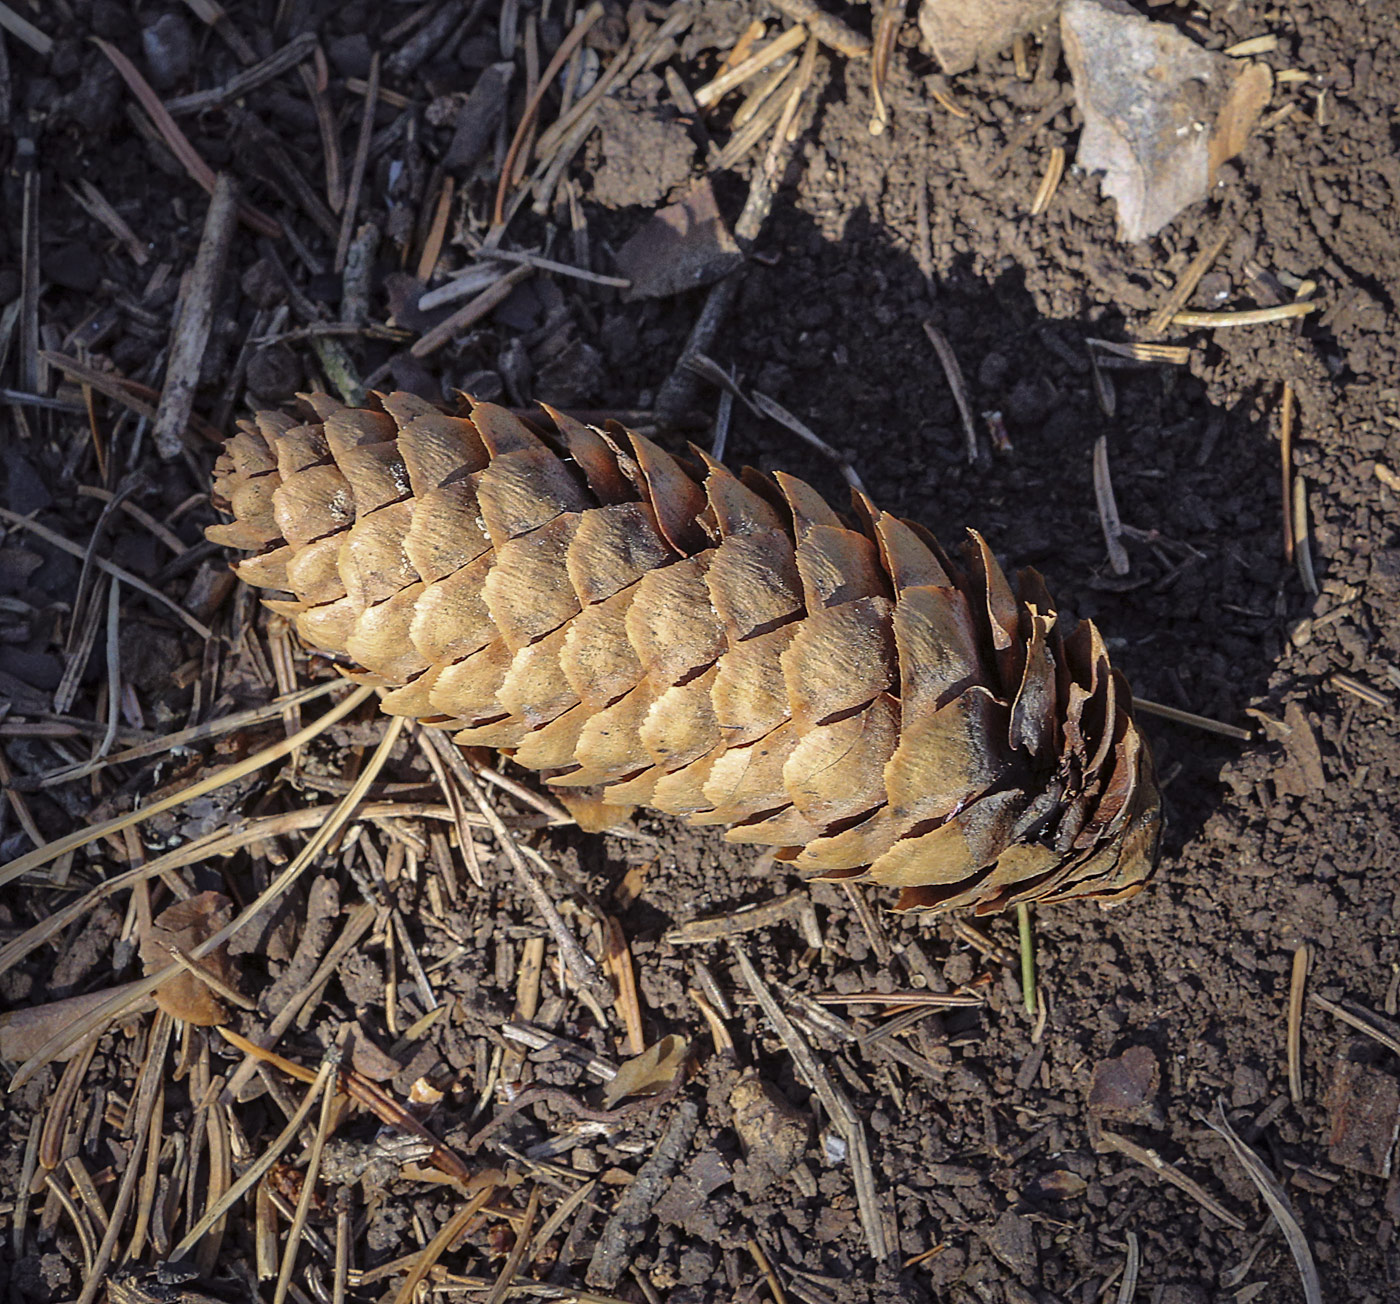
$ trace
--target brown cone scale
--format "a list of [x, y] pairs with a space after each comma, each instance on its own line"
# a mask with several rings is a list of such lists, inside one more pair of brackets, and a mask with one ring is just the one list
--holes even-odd
[[214, 501], [234, 519], [207, 531], [211, 541], [254, 554], [236, 565], [245, 581], [283, 594], [266, 601], [353, 677], [386, 687], [383, 709], [451, 729], [462, 744], [497, 747], [566, 792], [590, 789], [596, 811], [639, 804], [728, 829], [728, 839], [775, 846], [779, 858], [812, 875], [899, 886], [901, 908], [999, 910], [1023, 900], [1123, 899], [1141, 888], [1157, 861], [1161, 806], [1149, 754], [1132, 718], [1132, 697], [1089, 622], [1062, 637], [1039, 574], [1025, 570], [1009, 581], [978, 534], [950, 556], [921, 528], [879, 511], [861, 494], [845, 518], [796, 477], [733, 473], [701, 455], [684, 461], [614, 424], [600, 431], [550, 411], [555, 429], [542, 434], [503, 408], [479, 403], [455, 417], [401, 392], [362, 410], [310, 395], [311, 421], [262, 412], [230, 440], [215, 470]]

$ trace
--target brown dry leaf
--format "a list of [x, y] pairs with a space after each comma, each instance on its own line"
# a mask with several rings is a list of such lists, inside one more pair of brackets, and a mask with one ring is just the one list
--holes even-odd
[[718, 209], [709, 179], [698, 182], [682, 199], [657, 210], [617, 252], [616, 261], [621, 272], [633, 282], [625, 297], [629, 299], [665, 297], [713, 283], [742, 263], [743, 256]]
[[1166, 23], [1146, 19], [1120, 0], [1068, 0], [1061, 14], [1062, 40], [1084, 124], [1075, 162], [1086, 171], [1103, 170], [1102, 192], [1117, 199], [1120, 240], [1139, 241], [1158, 232], [1186, 207], [1206, 197], [1222, 163], [1242, 150], [1272, 92], [1272, 73], [1266, 65], [1240, 61], [1207, 51]]
[[[71, 1026], [113, 997], [122, 988], [106, 988], [30, 1007], [0, 1013], [0, 1061], [22, 1063], [35, 1056], [46, 1043], [63, 1028]], [[93, 1034], [89, 1034], [54, 1057], [61, 1062], [71, 1058]], [[130, 1006], [125, 1017], [145, 1012], [153, 1003], [147, 998], [138, 998]], [[132, 983], [123, 986], [133, 988], [138, 984]]]
[[[149, 975], [170, 965], [173, 947], [186, 954], [217, 932], [233, 918], [233, 903], [220, 892], [206, 891], [183, 901], [177, 902], [160, 913], [141, 940], [141, 956], [145, 973]], [[188, 971], [183, 971], [158, 988], [154, 994], [157, 1006], [172, 1017], [197, 1026], [213, 1026], [227, 1021], [228, 1009], [212, 989]], [[225, 985], [236, 988], [237, 971], [229, 959], [226, 946], [221, 946], [195, 963]]]
[[616, 1076], [604, 1087], [604, 1105], [609, 1108], [625, 1097], [655, 1095], [670, 1085], [680, 1070], [689, 1051], [689, 1042], [684, 1038], [673, 1034], [666, 1036], [638, 1055], [626, 1061], [620, 1066]]

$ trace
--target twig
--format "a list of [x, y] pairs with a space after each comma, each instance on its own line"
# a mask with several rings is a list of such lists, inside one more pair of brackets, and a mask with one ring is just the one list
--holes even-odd
[[371, 61], [367, 89], [361, 118], [360, 131], [347, 188], [333, 270], [338, 274], [343, 272], [357, 213], [373, 132], [375, 110], [377, 106], [381, 60], [379, 51], [375, 51]]
[[1301, 1027], [1306, 983], [1311, 956], [1311, 949], [1305, 942], [1296, 949], [1293, 956], [1287, 1018], [1287, 1057], [1290, 1097], [1294, 1105], [1300, 1105], [1304, 1098], [1301, 1047]]
[[411, 355], [419, 358], [427, 356], [485, 316], [506, 299], [515, 287], [534, 273], [534, 266], [524, 265], [514, 268], [438, 325], [422, 335], [410, 348]]
[[983, 460], [965, 380], [955, 354], [945, 336], [930, 321], [924, 320], [923, 328], [933, 347], [943, 369], [957, 406], [963, 426], [968, 463], [975, 466]]
[[215, 181], [194, 266], [187, 285], [169, 353], [165, 382], [153, 427], [153, 437], [159, 455], [168, 462], [183, 450], [182, 436], [192, 410], [195, 395], [237, 219], [238, 193], [236, 184], [229, 173], [220, 173]]
[[804, 24], [818, 40], [849, 58], [857, 59], [869, 56], [872, 42], [820, 7], [815, 0], [773, 0], [775, 7], [795, 20]]
[[281, 49], [260, 62], [238, 74], [221, 86], [175, 98], [165, 102], [165, 109], [173, 116], [193, 114], [221, 107], [243, 97], [311, 56], [317, 44], [316, 33], [308, 31], [297, 35]]

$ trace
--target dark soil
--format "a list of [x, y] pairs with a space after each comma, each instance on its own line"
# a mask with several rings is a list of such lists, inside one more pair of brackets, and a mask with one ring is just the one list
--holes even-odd
[[[478, 889], [446, 842], [386, 875], [387, 837], [368, 823], [234, 946], [243, 990], [257, 1000], [287, 967], [321, 955], [368, 890], [378, 918], [276, 1051], [312, 1070], [343, 1026], [357, 1028], [356, 1064], [402, 1101], [421, 1079], [444, 1094], [421, 1119], [503, 1187], [492, 1207], [518, 1218], [538, 1181], [541, 1223], [589, 1176], [600, 1185], [518, 1272], [563, 1287], [678, 1303], [763, 1297], [755, 1244], [791, 1297], [807, 1301], [925, 1299], [1045, 1304], [1117, 1297], [1129, 1232], [1142, 1248], [1137, 1301], [1302, 1300], [1297, 1269], [1256, 1188], [1205, 1119], [1218, 1104], [1287, 1191], [1331, 1299], [1379, 1302], [1400, 1294], [1400, 1179], [1388, 1176], [1399, 1106], [1397, 1055], [1310, 1005], [1303, 1021], [1303, 1099], [1290, 1100], [1284, 1033], [1294, 951], [1311, 947], [1310, 991], [1394, 1018], [1400, 1011], [1399, 491], [1400, 189], [1393, 6], [1318, 0], [1282, 7], [1146, 7], [1214, 49], [1274, 32], [1273, 67], [1307, 74], [1279, 84], [1266, 123], [1212, 193], [1148, 243], [1121, 245], [1097, 180], [1069, 168], [1045, 216], [1028, 213], [1052, 146], [1074, 149], [1076, 109], [1019, 131], [1068, 81], [1035, 40], [1024, 82], [1010, 56], [944, 83], [909, 20], [891, 66], [891, 128], [872, 137], [869, 65], [822, 51], [794, 154], [711, 356], [836, 445], [880, 504], [952, 538], [975, 526], [1008, 565], [1038, 566], [1067, 614], [1094, 618], [1141, 696], [1257, 731], [1250, 743], [1148, 718], [1169, 824], [1159, 878], [1123, 908], [1045, 907], [1034, 918], [1042, 1019], [1021, 1008], [1014, 918], [979, 920], [993, 951], [974, 949], [952, 923], [877, 913], [870, 932], [837, 886], [812, 887], [820, 946], [797, 914], [740, 939], [864, 1123], [890, 1255], [872, 1260], [838, 1133], [751, 996], [728, 944], [678, 945], [675, 926], [788, 893], [795, 880], [718, 836], [643, 816], [625, 837], [546, 829], [509, 795], [500, 804], [558, 873], [549, 889], [599, 956], [598, 915], [614, 914], [634, 958], [649, 1043], [672, 1033], [694, 1043], [694, 1075], [660, 1104], [597, 1124], [548, 1095], [467, 1152], [470, 1135], [532, 1083], [601, 1106], [573, 1055], [506, 1042], [525, 945], [548, 934], [485, 833]], [[409, 101], [380, 107], [359, 216], [381, 227], [369, 319], [408, 329], [335, 336], [356, 375], [448, 400], [453, 392], [646, 414], [675, 365], [706, 291], [641, 303], [575, 279], [534, 277], [489, 319], [423, 361], [405, 351], [424, 328], [411, 281], [452, 147], [457, 194], [441, 268], [464, 265], [488, 225], [501, 155], [524, 105], [522, 44], [504, 115], [459, 115], [483, 69], [501, 60], [494, 3], [464, 33], [450, 4], [397, 35], [413, 9], [305, 2], [229, 4], [227, 21], [265, 57], [302, 31], [318, 35], [348, 171], [364, 100], [346, 87], [382, 51], [384, 85]], [[134, 100], [89, 35], [121, 47], [166, 100], [223, 84], [241, 68], [230, 47], [181, 5], [75, 0], [29, 14], [56, 39], [46, 59], [5, 35], [0, 308], [20, 299], [25, 184], [37, 206], [41, 344], [160, 389], [178, 287], [199, 242], [206, 196], [129, 114]], [[192, 435], [186, 456], [162, 463], [145, 424], [98, 396], [101, 466], [83, 415], [12, 403], [3, 414], [4, 503], [86, 548], [102, 505], [76, 486], [122, 486], [188, 550], [178, 556], [124, 512], [107, 520], [98, 550], [215, 627], [207, 648], [165, 608], [123, 592], [121, 746], [266, 701], [276, 690], [265, 620], [201, 537], [213, 444]], [[238, 231], [195, 411], [213, 425], [328, 380], [304, 327], [341, 318], [334, 238], [291, 190], [270, 142], [324, 195], [316, 115], [294, 70], [232, 103], [179, 119], [197, 149], [295, 237], [272, 242]], [[19, 796], [0, 805], [0, 862], [30, 850], [19, 808], [54, 840], [281, 737], [280, 720], [41, 791], [31, 778], [87, 756], [106, 728], [105, 601], [72, 706], [56, 708], [81, 562], [17, 528], [0, 541], [0, 732]], [[617, 100], [572, 167], [576, 211], [520, 212], [503, 244], [616, 275], [612, 254], [702, 164], [698, 125], [677, 110], [665, 69], [696, 90], [755, 16], [777, 17], [758, 0], [704, 0], [689, 27]], [[335, 801], [381, 734], [368, 714], [330, 731], [280, 780], [267, 771], [4, 888], [0, 941], [8, 941], [103, 878], [228, 821]], [[418, 1254], [466, 1199], [387, 1150], [364, 1113], [345, 1122], [296, 1281], [326, 1299], [337, 1208], [348, 1211], [355, 1270]], [[86, 1259], [72, 1216], [42, 1179], [17, 1187], [63, 1069], [53, 1065], [9, 1098], [0, 1123], [0, 1277], [15, 1302], [76, 1298]], [[241, 1057], [212, 1031], [194, 1030], [167, 1070], [155, 1221], [127, 1282], [162, 1262], [204, 1205], [208, 1163], [196, 1085], [232, 1072]], [[110, 1212], [131, 1148], [125, 1124], [150, 1014], [107, 1031], [85, 1074], [53, 1177], [101, 1240], [79, 1173]], [[1135, 340], [1191, 258], [1220, 233], [1228, 238], [1191, 307], [1266, 307], [1313, 280], [1324, 309], [1294, 322], [1174, 334], [1190, 364], [1105, 371], [1115, 402], [1097, 391], [1084, 339]], [[171, 899], [160, 883], [142, 908], [120, 895], [0, 976], [0, 1000], [14, 1011], [138, 978], [136, 917]], [[726, 461], [800, 473], [837, 501], [841, 475], [783, 428], [736, 404]], [[171, 873], [181, 895], [215, 888], [246, 905], [303, 844], [291, 834]], [[1284, 382], [1296, 392], [1295, 468], [1307, 483], [1316, 597], [1283, 556], [1278, 439]], [[269, 1069], [228, 1106], [236, 1172], [271, 1142], [304, 1089]], [[986, 1000], [891, 1031], [879, 1005], [831, 1007], [858, 1035], [846, 1038], [812, 997], [911, 988], [980, 993]], [[954, 344], [976, 412], [1002, 412], [1011, 448], [970, 467], [954, 399], [922, 327], [927, 320]], [[616, 1063], [627, 1055], [558, 975], [551, 943], [534, 1024]], [[190, 1288], [231, 1300], [255, 1289], [252, 1200], [234, 1207], [217, 1257]], [[514, 1240], [505, 1220], [472, 1221], [440, 1264], [490, 1288]], [[1096, 512], [1090, 454], [1104, 434], [1133, 566], [1111, 573]], [[1154, 1150], [1235, 1214], [1241, 1231], [1102, 1142], [1101, 1126]], [[26, 379], [20, 309], [0, 319], [1, 384], [81, 400], [53, 371]], [[448, 1015], [407, 1037], [426, 1005], [384, 923], [395, 907]], [[718, 1052], [694, 1000], [701, 961], [732, 1005], [733, 1056]], [[401, 744], [382, 779], [395, 799], [437, 801], [421, 751]], [[75, 201], [93, 183], [151, 252], [144, 267]], [[771, 1088], [748, 1155], [734, 1090], [749, 1069]], [[519, 30], [538, 20], [543, 65], [561, 38], [560, 6], [523, 4]], [[765, 145], [714, 183], [731, 222]], [[627, 31], [612, 5], [589, 39], [604, 66]], [[409, 1261], [350, 1290], [368, 1301], [400, 1286]], [[921, 267], [919, 190], [925, 190], [931, 264]], [[722, 145], [737, 96], [708, 119]], [[868, 33], [869, 8], [827, 4]], [[230, 1016], [251, 1035], [275, 1009]], [[451, 826], [413, 822], [421, 843]], [[298, 653], [303, 678], [330, 673]]]

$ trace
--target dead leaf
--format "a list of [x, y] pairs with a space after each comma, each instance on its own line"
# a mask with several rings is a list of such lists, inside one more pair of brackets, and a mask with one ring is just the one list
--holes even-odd
[[[141, 940], [141, 955], [145, 974], [157, 972], [172, 963], [171, 946], [186, 954], [220, 930], [233, 916], [233, 903], [219, 892], [207, 891], [182, 901], [176, 902], [161, 913]], [[213, 1026], [228, 1021], [228, 1009], [212, 989], [191, 972], [183, 971], [158, 987], [154, 994], [157, 1006], [172, 1017], [197, 1026]], [[227, 986], [236, 987], [236, 971], [229, 959], [226, 947], [222, 945], [195, 963]]]
[[620, 1065], [617, 1075], [604, 1088], [604, 1105], [610, 1109], [618, 1101], [628, 1096], [648, 1096], [657, 1094], [670, 1085], [680, 1070], [689, 1050], [689, 1043], [685, 1038], [669, 1034], [638, 1055]]
[[633, 283], [624, 296], [629, 300], [670, 296], [715, 282], [742, 263], [744, 257], [718, 210], [711, 184], [706, 178], [695, 185], [680, 201], [658, 209], [618, 251], [615, 259], [622, 274]]
[[1272, 92], [1272, 72], [1263, 64], [1242, 62], [1206, 50], [1167, 24], [1146, 19], [1120, 0], [1068, 0], [1060, 16], [1063, 45], [1084, 123], [1075, 163], [1087, 171], [1103, 170], [1102, 190], [1117, 201], [1120, 240], [1138, 241], [1157, 233], [1188, 205], [1207, 197], [1221, 163], [1241, 151]]

